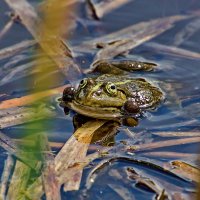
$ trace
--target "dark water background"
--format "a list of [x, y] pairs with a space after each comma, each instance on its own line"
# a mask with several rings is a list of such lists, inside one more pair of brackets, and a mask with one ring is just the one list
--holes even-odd
[[[170, 55], [156, 49], [149, 48], [149, 45], [142, 44], [130, 52], [128, 58], [143, 60], [154, 62], [159, 65], [159, 70], [154, 73], [142, 73], [136, 75], [147, 77], [157, 82], [160, 87], [165, 93], [166, 100], [157, 110], [146, 113], [145, 117], [141, 119], [138, 126], [128, 129], [136, 134], [135, 140], [131, 143], [147, 143], [171, 139], [157, 136], [151, 133], [162, 131], [186, 131], [186, 136], [188, 131], [199, 131], [200, 117], [200, 70], [199, 59], [190, 58], [182, 56]], [[194, 11], [200, 9], [200, 1], [192, 0], [135, 0], [108, 14], [98, 21], [90, 18], [86, 15], [84, 3], [78, 4], [77, 13], [78, 18], [75, 29], [71, 34], [69, 42], [72, 47], [95, 38], [118, 30], [139, 22], [165, 17], [173, 15], [186, 14]], [[122, 161], [114, 161], [113, 165], [105, 167], [98, 175], [95, 183], [86, 194], [88, 199], [122, 199], [108, 186], [120, 181], [112, 176], [112, 171], [125, 171], [127, 167], [133, 167], [142, 173], [159, 180], [161, 185], [171, 184], [171, 192], [178, 191], [180, 188], [187, 194], [194, 189], [194, 184], [163, 173], [135, 163]], [[57, 116], [49, 121], [53, 124], [53, 128], [49, 132], [49, 141], [64, 142], [72, 135], [73, 127], [70, 116], [65, 116], [62, 109], [57, 104], [56, 99], [59, 95], [51, 99], [51, 104], [56, 108]], [[12, 81], [0, 85], [0, 93], [7, 93], [8, 97], [0, 97], [3, 100], [23, 96], [30, 93], [33, 86], [25, 84], [30, 77], [26, 76], [19, 79], [14, 75]], [[0, 60], [0, 76], [1, 80], [14, 69], [23, 64], [29, 64], [33, 59], [33, 49], [29, 48], [12, 57], [6, 59]], [[0, 49], [4, 48], [24, 40], [33, 38], [20, 23], [15, 23], [11, 30], [0, 41]], [[192, 19], [188, 19], [174, 24], [173, 28], [153, 39], [150, 41], [173, 46], [176, 34], [184, 28]], [[200, 53], [200, 32], [199, 30], [178, 47]], [[167, 151], [187, 153], [197, 153], [199, 144], [193, 142], [192, 144], [173, 146], [159, 149], [162, 151]], [[92, 165], [85, 169], [80, 191], [63, 193], [63, 199], [82, 199], [88, 174], [92, 168]], [[134, 180], [128, 184], [122, 183], [127, 189], [132, 190], [136, 199], [151, 199], [155, 194], [152, 192], [141, 188], [133, 187]], [[77, 53], [76, 62], [81, 66], [84, 60], [84, 68], [88, 67], [92, 61], [95, 52], [88, 53], [81, 49]], [[10, 18], [6, 15], [10, 10], [4, 2], [0, 0], [0, 31]], [[20, 138], [24, 129], [24, 125], [19, 125], [2, 130], [8, 135], [15, 138]], [[122, 128], [115, 138], [115, 143], [118, 144], [122, 141], [130, 140]], [[139, 153], [137, 158], [152, 159], [155, 163], [171, 161], [170, 159], [161, 157], [152, 158]], [[61, 86], [68, 81], [58, 71], [54, 75], [58, 75], [59, 80], [56, 86]], [[1, 158], [0, 171], [2, 171], [6, 153], [1, 148]], [[189, 157], [184, 160], [197, 165], [199, 164], [193, 157]], [[47, 81], [52, 75], [48, 75], [43, 81]], [[100, 160], [97, 160], [92, 164], [96, 165]], [[38, 1], [31, 1], [35, 6]], [[28, 66], [23, 73], [29, 70]], [[172, 187], [174, 185], [181, 188]], [[200, 23], [195, 26], [200, 26]]]

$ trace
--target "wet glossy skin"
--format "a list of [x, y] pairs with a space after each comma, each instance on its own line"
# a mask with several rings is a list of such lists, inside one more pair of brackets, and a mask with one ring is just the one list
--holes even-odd
[[136, 116], [144, 110], [149, 109], [153, 109], [161, 100], [163, 96], [162, 92], [156, 87], [152, 85], [144, 79], [130, 78], [126, 76], [120, 75], [105, 74], [98, 77], [92, 78], [86, 78], [81, 81], [77, 89], [71, 88], [66, 89], [63, 94], [62, 98], [65, 105], [69, 108], [81, 114], [91, 117], [103, 119], [108, 119], [119, 118], [132, 115]]

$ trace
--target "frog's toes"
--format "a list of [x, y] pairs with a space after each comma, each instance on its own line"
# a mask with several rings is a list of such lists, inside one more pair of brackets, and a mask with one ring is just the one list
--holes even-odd
[[133, 117], [127, 117], [123, 119], [122, 124], [126, 126], [134, 127], [138, 125], [138, 119]]

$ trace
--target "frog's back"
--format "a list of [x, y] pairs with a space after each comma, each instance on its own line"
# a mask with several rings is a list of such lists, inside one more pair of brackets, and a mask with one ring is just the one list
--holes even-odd
[[127, 97], [127, 99], [130, 98], [137, 103], [140, 108], [154, 108], [163, 98], [163, 94], [159, 88], [153, 85], [144, 79], [142, 78], [133, 78], [122, 75], [115, 75], [105, 74], [96, 78], [96, 81], [101, 82], [111, 82], [115, 84], [118, 90], [120, 90], [124, 92]]
[[127, 76], [121, 75], [104, 74], [95, 78], [96, 82], [111, 82], [115, 84], [119, 82], [124, 82], [127, 78]]

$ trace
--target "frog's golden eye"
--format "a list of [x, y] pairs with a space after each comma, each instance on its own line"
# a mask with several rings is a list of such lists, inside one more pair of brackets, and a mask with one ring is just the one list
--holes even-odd
[[84, 88], [85, 87], [87, 83], [87, 79], [85, 78], [81, 80], [79, 84], [80, 89], [81, 88]]
[[116, 95], [117, 93], [117, 89], [116, 85], [110, 82], [108, 82], [106, 86], [106, 89], [109, 94], [111, 94]]

